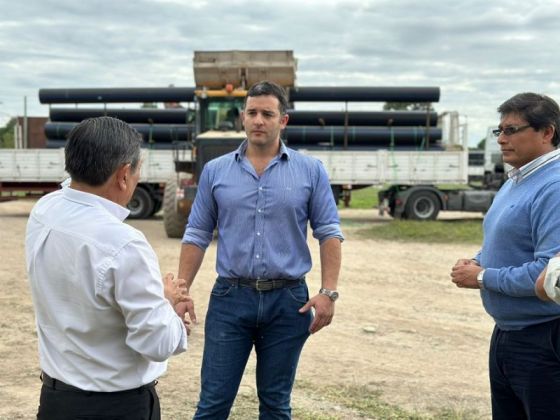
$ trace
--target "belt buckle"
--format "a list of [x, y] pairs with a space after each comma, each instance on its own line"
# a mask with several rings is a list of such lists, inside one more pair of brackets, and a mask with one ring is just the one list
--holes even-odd
[[273, 286], [273, 282], [270, 280], [256, 280], [255, 285], [255, 289], [258, 291], [267, 291], [272, 290]]

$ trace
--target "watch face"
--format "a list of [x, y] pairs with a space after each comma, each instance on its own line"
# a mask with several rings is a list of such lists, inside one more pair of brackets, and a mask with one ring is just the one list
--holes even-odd
[[319, 292], [319, 293], [323, 294], [327, 296], [334, 302], [339, 297], [339, 293], [336, 291], [329, 290], [324, 288], [321, 288]]

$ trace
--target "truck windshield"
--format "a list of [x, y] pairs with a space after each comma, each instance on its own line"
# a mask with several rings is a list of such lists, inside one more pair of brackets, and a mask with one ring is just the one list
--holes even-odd
[[201, 115], [202, 119], [201, 130], [203, 132], [210, 130], [241, 130], [241, 125], [240, 116], [243, 105], [244, 98], [209, 98], [205, 106], [201, 103]]

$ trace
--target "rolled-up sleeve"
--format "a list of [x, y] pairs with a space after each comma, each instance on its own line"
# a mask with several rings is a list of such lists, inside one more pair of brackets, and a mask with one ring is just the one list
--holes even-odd
[[199, 181], [196, 195], [189, 217], [187, 226], [182, 241], [183, 244], [192, 244], [204, 250], [208, 247], [212, 240], [213, 236], [213, 231], [216, 225], [217, 219], [217, 206], [212, 195], [211, 174], [211, 163], [208, 163], [203, 170]]
[[114, 278], [114, 292], [115, 300], [123, 315], [127, 329], [126, 344], [134, 350], [150, 361], [161, 362], [167, 360], [171, 355], [180, 353], [186, 350], [187, 344], [187, 335], [182, 320], [178, 317], [170, 303], [164, 296], [163, 284], [157, 258], [151, 246], [145, 241], [138, 240], [128, 243], [115, 257], [108, 274]]
[[326, 170], [320, 161], [316, 161], [314, 170], [315, 182], [309, 206], [309, 218], [311, 227], [313, 231], [313, 237], [317, 239], [321, 245], [326, 240], [332, 238], [337, 238], [342, 242], [344, 239], [340, 226], [340, 222], [336, 205]]

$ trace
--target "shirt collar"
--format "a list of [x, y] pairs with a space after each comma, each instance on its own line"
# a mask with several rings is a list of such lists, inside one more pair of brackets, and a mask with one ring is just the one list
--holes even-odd
[[63, 187], [63, 194], [66, 199], [86, 205], [97, 207], [102, 207], [115, 217], [121, 221], [124, 221], [131, 211], [114, 202], [92, 193], [85, 192], [74, 189], [70, 187]]
[[557, 149], [542, 155], [518, 169], [514, 168], [508, 171], [508, 177], [515, 183], [519, 183], [524, 179], [531, 175], [535, 172], [540, 168], [552, 162], [560, 157], [560, 149]]
[[[245, 155], [248, 143], [247, 139], [246, 138], [236, 150], [235, 153], [235, 160], [237, 161], [241, 161]], [[288, 149], [282, 140], [280, 142], [280, 150], [278, 156], [279, 158], [289, 160], [290, 158], [289, 151]]]

